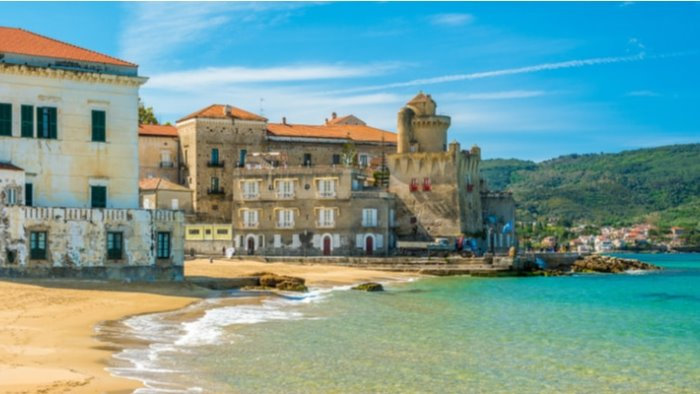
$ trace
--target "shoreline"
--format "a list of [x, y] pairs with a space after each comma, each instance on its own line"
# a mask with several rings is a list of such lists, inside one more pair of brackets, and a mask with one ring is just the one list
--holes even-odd
[[[114, 363], [114, 356], [127, 347], [121, 344], [102, 340], [98, 328], [125, 321], [133, 317], [180, 310], [222, 292], [194, 286], [188, 282], [166, 283], [132, 283], [41, 279], [37, 280], [0, 280], [0, 292], [9, 295], [0, 307], [0, 320], [8, 322], [0, 332], [0, 392], [24, 392], [129, 393], [144, 386], [140, 380], [112, 375], [107, 369]], [[205, 276], [215, 278], [236, 278], [260, 271], [306, 278], [308, 286], [321, 289], [369, 281], [397, 281], [413, 279], [421, 275], [368, 270], [319, 264], [302, 265], [233, 260], [215, 260], [212, 265], [208, 259], [188, 261], [185, 265], [186, 276]], [[265, 297], [262, 293], [254, 298]]]

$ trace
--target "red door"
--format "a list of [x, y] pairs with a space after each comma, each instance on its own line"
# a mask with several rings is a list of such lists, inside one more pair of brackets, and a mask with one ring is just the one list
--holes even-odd
[[323, 242], [323, 255], [326, 256], [330, 256], [332, 251], [331, 248], [331, 237], [327, 236], [325, 236]]
[[252, 236], [251, 238], [248, 238], [247, 243], [248, 255], [254, 255], [255, 251], [255, 240]]
[[373, 254], [373, 245], [374, 241], [373, 237], [367, 237], [365, 243], [366, 243], [365, 247], [366, 255], [368, 255], [368, 256]]

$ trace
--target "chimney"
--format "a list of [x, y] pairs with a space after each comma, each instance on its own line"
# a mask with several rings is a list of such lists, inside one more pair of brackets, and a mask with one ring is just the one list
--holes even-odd
[[231, 106], [227, 105], [225, 105], [224, 108], [224, 115], [228, 117], [231, 116]]
[[285, 126], [287, 123], [286, 117], [284, 117], [282, 118], [282, 122]]
[[336, 119], [337, 118], [337, 114], [336, 112], [332, 112], [332, 119]]

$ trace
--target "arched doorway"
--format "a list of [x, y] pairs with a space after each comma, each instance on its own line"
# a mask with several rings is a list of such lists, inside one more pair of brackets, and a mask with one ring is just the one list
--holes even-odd
[[250, 255], [254, 255], [255, 252], [256, 240], [255, 236], [248, 236], [247, 241], [247, 254]]
[[332, 241], [331, 236], [327, 235], [323, 237], [323, 255], [326, 256], [330, 256], [332, 252]]
[[365, 252], [367, 256], [371, 256], [373, 254], [374, 244], [374, 237], [370, 235], [366, 237], [365, 242]]

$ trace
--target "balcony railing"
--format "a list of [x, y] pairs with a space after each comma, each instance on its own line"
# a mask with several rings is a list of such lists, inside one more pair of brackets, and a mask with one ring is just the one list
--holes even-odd
[[245, 193], [241, 195], [244, 200], [252, 200], [259, 199], [260, 197], [260, 193]]
[[174, 168], [175, 166], [176, 165], [172, 162], [168, 161], [161, 161], [160, 164], [160, 168]]
[[377, 227], [377, 221], [367, 221], [363, 220], [361, 225], [363, 226], [361, 227]]
[[294, 228], [294, 223], [293, 221], [289, 221], [287, 222], [280, 222], [276, 223], [276, 226], [277, 228], [288, 229]]
[[333, 228], [335, 227], [335, 223], [334, 221], [332, 222], [317, 222], [316, 225], [317, 228]]
[[249, 229], [253, 229], [258, 228], [259, 224], [259, 222], [243, 222], [242, 224], [242, 228]]
[[295, 197], [295, 193], [293, 192], [278, 192], [277, 195], [277, 199], [292, 199]]
[[207, 162], [207, 165], [208, 167], [223, 168], [225, 164], [225, 161], [211, 161], [211, 160]]
[[209, 188], [207, 189], [207, 193], [210, 195], [225, 195], [225, 191], [223, 187], [218, 187], [220, 188]]
[[330, 192], [326, 191], [319, 191], [317, 194], [318, 198], [335, 198], [337, 194], [336, 193], [335, 191]]

